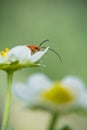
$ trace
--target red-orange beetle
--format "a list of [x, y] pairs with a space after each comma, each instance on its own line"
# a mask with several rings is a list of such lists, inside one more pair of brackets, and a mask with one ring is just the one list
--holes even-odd
[[[30, 48], [31, 52], [34, 53], [37, 51], [40, 51], [42, 49], [40, 48], [45, 48], [47, 47], [43, 47], [41, 46], [46, 42], [50, 40], [45, 40], [41, 42], [39, 46], [31, 45], [26, 46], [29, 48]], [[54, 50], [50, 48], [48, 49], [50, 50], [56, 54], [59, 58], [62, 63], [62, 61], [61, 56]]]

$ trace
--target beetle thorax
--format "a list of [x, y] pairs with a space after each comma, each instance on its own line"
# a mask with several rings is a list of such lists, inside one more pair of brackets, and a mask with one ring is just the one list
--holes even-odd
[[33, 45], [28, 45], [30, 46], [26, 46], [31, 49], [32, 53], [35, 53], [36, 51], [40, 51], [40, 47]]

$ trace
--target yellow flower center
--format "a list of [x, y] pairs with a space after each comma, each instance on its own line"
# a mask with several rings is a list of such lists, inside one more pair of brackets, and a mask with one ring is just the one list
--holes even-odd
[[46, 90], [41, 94], [42, 98], [48, 101], [58, 104], [66, 103], [72, 101], [74, 98], [74, 96], [71, 91], [70, 91], [59, 83], [55, 83], [50, 89]]
[[2, 57], [6, 57], [6, 56], [9, 51], [8, 47], [7, 49], [6, 47], [5, 50], [0, 52], [0, 54]]

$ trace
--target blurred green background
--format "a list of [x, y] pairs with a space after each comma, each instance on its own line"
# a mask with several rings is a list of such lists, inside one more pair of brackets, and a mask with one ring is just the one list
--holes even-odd
[[[63, 61], [61, 64], [58, 60], [57, 56], [51, 52], [49, 51], [47, 55], [46, 54], [41, 62], [47, 65], [46, 66], [46, 67], [35, 68], [31, 68], [22, 70], [15, 73], [14, 78], [15, 81], [26, 81], [26, 78], [31, 74], [37, 72], [43, 72], [49, 76], [52, 80], [58, 80], [62, 78], [67, 75], [74, 75], [79, 77], [84, 80], [84, 81], [87, 85], [87, 75], [86, 71], [87, 63], [87, 2], [84, 0], [75, 0], [77, 1], [71, 0], [35, 0], [18, 0], [12, 1], [14, 0], [10, 0], [4, 1], [6, 0], [0, 0], [0, 50], [2, 50], [7, 47], [11, 48], [17, 45], [28, 45], [30, 44], [39, 45], [41, 41], [46, 40], [44, 39], [48, 39], [52, 42], [45, 44], [45, 45], [50, 47], [55, 50], [61, 55]], [[49, 116], [46, 112], [45, 116], [44, 113], [40, 112], [36, 113], [36, 112], [21, 110], [20, 105], [21, 107], [20, 101], [17, 101], [13, 96], [12, 103], [12, 107], [10, 119], [10, 124], [14, 129], [15, 130], [29, 130], [29, 128], [32, 130], [44, 130], [49, 119]], [[1, 114], [0, 115], [2, 121], [2, 119], [3, 111], [5, 99], [6, 91], [6, 75], [4, 72], [0, 71], [0, 110]], [[86, 130], [87, 128], [86, 120], [84, 118], [70, 117], [67, 119], [67, 123], [71, 119], [73, 129], [76, 130]], [[43, 126], [43, 119], [44, 121], [44, 129]], [[78, 125], [79, 122], [80, 128]]]

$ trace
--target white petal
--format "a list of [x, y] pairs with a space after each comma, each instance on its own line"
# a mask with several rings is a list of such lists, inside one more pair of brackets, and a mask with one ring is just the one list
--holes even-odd
[[83, 91], [85, 92], [82, 92], [81, 96], [79, 97], [79, 101], [78, 101], [80, 105], [80, 107], [86, 110], [87, 110], [87, 91]]
[[28, 80], [27, 84], [16, 83], [13, 87], [13, 91], [15, 94], [15, 95], [29, 104], [34, 104], [38, 99], [38, 97], [41, 91], [43, 91], [43, 90], [48, 88], [49, 86], [50, 88], [51, 82], [44, 74], [38, 73], [39, 74], [35, 74], [31, 76]]
[[25, 101], [29, 101], [31, 93], [28, 91], [28, 86], [25, 84], [19, 83], [17, 83], [13, 85], [13, 93], [19, 98]]
[[41, 73], [37, 73], [32, 75], [28, 78], [28, 85], [32, 87], [38, 87], [38, 85], [40, 89], [41, 88], [45, 87], [45, 88], [51, 85], [53, 83], [51, 81], [45, 74]]
[[1, 64], [5, 63], [5, 58], [0, 55], [0, 64]]
[[31, 56], [31, 51], [28, 47], [24, 46], [17, 46], [13, 48], [12, 48], [7, 55], [7, 58], [6, 56], [7, 60], [11, 61], [15, 61], [18, 60], [20, 62], [25, 62], [29, 61], [29, 59]]
[[61, 81], [62, 85], [66, 87], [70, 90], [76, 95], [79, 96], [85, 89], [85, 85], [84, 84], [79, 78], [71, 76], [67, 76], [69, 77], [66, 77]]
[[52, 84], [51, 80], [46, 76], [44, 74], [40, 73], [35, 73], [37, 74], [33, 74], [33, 75], [29, 77], [28, 81], [29, 91], [30, 89], [31, 93], [35, 93], [35, 95], [41, 94], [39, 93], [45, 89], [49, 88]]
[[40, 51], [32, 55], [30, 59], [31, 62], [35, 62], [39, 60], [40, 60], [41, 57], [48, 51], [49, 47], [47, 47], [44, 51]]

